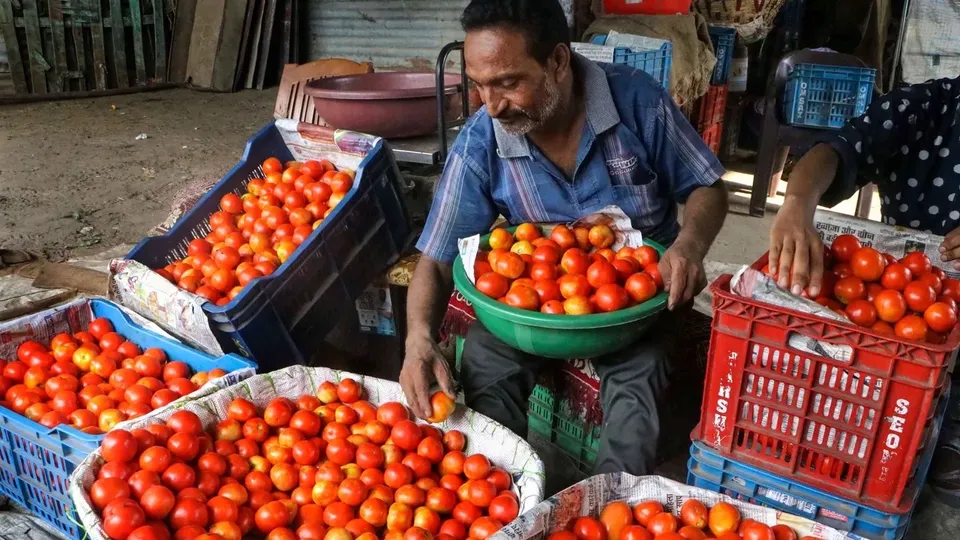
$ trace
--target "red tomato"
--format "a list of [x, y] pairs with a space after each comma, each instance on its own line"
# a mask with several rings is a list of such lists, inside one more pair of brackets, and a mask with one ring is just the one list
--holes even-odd
[[402, 420], [392, 427], [391, 434], [391, 438], [398, 447], [406, 451], [415, 451], [417, 447], [422, 439], [422, 435], [417, 425], [408, 420]]
[[586, 274], [588, 283], [593, 287], [598, 289], [604, 285], [617, 283], [618, 274], [616, 268], [609, 262], [603, 260], [592, 263], [588, 268]]
[[910, 252], [900, 262], [910, 269], [915, 279], [923, 275], [931, 272], [932, 268], [932, 264], [929, 258], [921, 252]]
[[845, 311], [850, 320], [856, 324], [861, 326], [868, 327], [872, 326], [877, 320], [878, 312], [873, 303], [864, 299], [858, 299], [850, 302], [846, 307]]
[[866, 286], [860, 278], [852, 276], [839, 279], [834, 289], [834, 293], [837, 299], [843, 303], [848, 304], [854, 300], [866, 298]]
[[898, 337], [909, 340], [924, 341], [927, 339], [928, 329], [926, 322], [922, 317], [910, 314], [905, 316], [897, 322], [894, 328], [895, 333]]
[[912, 273], [907, 266], [899, 263], [887, 265], [881, 278], [881, 283], [884, 288], [897, 290], [898, 291], [903, 291], [907, 284], [912, 281]]
[[960, 280], [949, 278], [943, 279], [943, 287], [942, 294], [949, 297], [955, 301], [960, 303]]
[[607, 533], [605, 529], [599, 521], [590, 517], [580, 517], [573, 523], [572, 531], [578, 540], [607, 540]]
[[935, 302], [924, 311], [923, 318], [930, 329], [940, 333], [948, 333], [956, 326], [957, 320], [957, 316], [955, 310], [945, 303]]
[[877, 315], [879, 319], [888, 323], [895, 323], [901, 319], [906, 313], [907, 309], [907, 303], [901, 294], [897, 291], [887, 289], [878, 294], [874, 300], [874, 305], [877, 311]]
[[108, 537], [117, 540], [123, 540], [127, 538], [137, 529], [146, 524], [146, 516], [142, 508], [135, 502], [127, 498], [114, 500], [104, 511], [102, 525], [104, 531]]
[[100, 478], [92, 484], [89, 491], [90, 497], [96, 508], [101, 510], [111, 502], [118, 499], [130, 498], [131, 491], [127, 481], [119, 478]]
[[630, 301], [630, 297], [625, 289], [614, 283], [603, 285], [597, 289], [595, 296], [595, 301], [597, 306], [601, 311], [610, 312], [620, 310], [628, 306]]
[[200, 435], [203, 431], [202, 423], [197, 415], [191, 412], [182, 410], [174, 413], [167, 419], [166, 426], [174, 432], [183, 432], [195, 435]]
[[903, 295], [910, 310], [917, 312], [922, 313], [936, 301], [936, 292], [929, 284], [919, 281], [913, 281], [906, 286]]
[[125, 430], [115, 430], [105, 435], [101, 443], [101, 454], [107, 462], [122, 461], [130, 461], [136, 456], [138, 449], [137, 441], [131, 433]]
[[943, 289], [942, 281], [936, 274], [932, 273], [928, 273], [920, 276], [916, 280], [930, 285], [933, 289], [936, 295], [940, 295]]
[[148, 518], [160, 520], [164, 520], [172, 510], [175, 504], [175, 497], [173, 492], [169, 489], [161, 485], [153, 485], [144, 492], [140, 499], [140, 504]]
[[879, 280], [884, 273], [886, 262], [882, 254], [874, 248], [868, 247], [863, 247], [855, 251], [849, 262], [853, 275], [861, 279], [866, 282], [873, 282]]
[[854, 235], [845, 234], [837, 237], [833, 242], [830, 248], [832, 256], [836, 261], [844, 263], [851, 261], [855, 252], [862, 247], [860, 242]]

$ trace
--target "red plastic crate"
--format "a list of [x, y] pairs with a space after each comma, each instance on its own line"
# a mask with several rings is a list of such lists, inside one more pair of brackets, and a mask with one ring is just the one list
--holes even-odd
[[722, 124], [712, 124], [700, 130], [699, 133], [707, 145], [715, 155], [718, 155], [722, 138], [722, 134], [723, 128]]
[[[730, 291], [731, 276], [725, 275], [712, 284], [714, 314], [701, 419], [692, 436], [726, 456], [889, 513], [908, 512], [913, 501], [909, 484], [916, 471], [918, 451], [932, 424], [938, 400], [946, 386], [949, 367], [956, 361], [960, 332], [955, 329], [943, 345], [907, 341], [881, 335], [869, 330], [737, 296]], [[836, 360], [790, 347], [787, 340], [794, 333], [816, 341], [820, 351], [825, 344], [849, 348], [849, 361]], [[761, 270], [767, 259], [766, 255], [752, 267]]]
[[728, 87], [725, 85], [712, 85], [704, 96], [700, 98], [698, 106], [698, 130], [702, 131], [712, 124], [723, 124], [725, 117], [725, 111], [728, 95]]
[[604, 12], [607, 14], [628, 15], [637, 14], [684, 14], [690, 11], [692, 0], [604, 0], [603, 5]]

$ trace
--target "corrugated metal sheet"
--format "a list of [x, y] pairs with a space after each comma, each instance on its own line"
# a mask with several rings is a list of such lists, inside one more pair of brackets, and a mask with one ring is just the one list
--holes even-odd
[[309, 44], [310, 58], [337, 57], [372, 62], [376, 70], [433, 70], [441, 47], [450, 42], [464, 39], [458, 20], [468, 0], [308, 0], [307, 7], [309, 22]]

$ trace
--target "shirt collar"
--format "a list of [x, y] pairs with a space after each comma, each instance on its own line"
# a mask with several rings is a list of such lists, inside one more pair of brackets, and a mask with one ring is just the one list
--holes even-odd
[[[595, 63], [578, 54], [573, 53], [573, 61], [577, 63], [580, 71], [583, 75], [584, 101], [587, 124], [591, 127], [595, 134], [599, 134], [615, 126], [621, 121], [610, 90], [605, 71]], [[492, 119], [493, 126], [498, 148], [498, 155], [503, 158], [513, 158], [530, 156], [529, 144], [526, 136], [507, 132], [503, 128], [498, 120]]]

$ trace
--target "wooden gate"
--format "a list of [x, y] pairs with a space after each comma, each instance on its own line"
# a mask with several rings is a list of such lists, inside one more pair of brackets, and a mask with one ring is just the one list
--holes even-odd
[[167, 59], [167, 26], [163, 0], [0, 0], [0, 30], [7, 47], [12, 78], [16, 92], [38, 94], [121, 88], [151, 85], [165, 80]]

